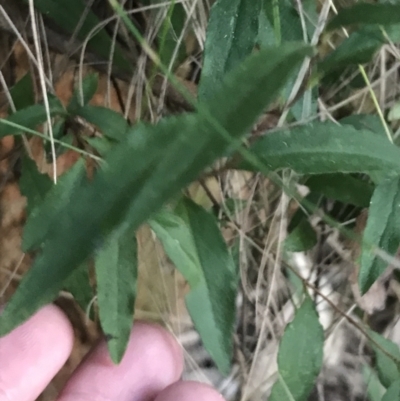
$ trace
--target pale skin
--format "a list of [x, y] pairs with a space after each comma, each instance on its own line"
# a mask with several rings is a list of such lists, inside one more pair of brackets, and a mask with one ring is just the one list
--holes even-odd
[[[120, 365], [114, 365], [110, 359], [105, 342], [100, 342], [89, 354], [73, 374], [56, 401], [224, 401], [217, 391], [206, 385], [194, 382], [180, 382], [183, 366], [182, 350], [171, 334], [157, 325], [140, 322], [136, 322], [133, 329], [127, 351]], [[34, 401], [64, 364], [71, 353], [73, 342], [73, 331], [70, 323], [61, 310], [53, 305], [48, 305], [35, 314], [31, 319], [0, 340], [0, 401]]]

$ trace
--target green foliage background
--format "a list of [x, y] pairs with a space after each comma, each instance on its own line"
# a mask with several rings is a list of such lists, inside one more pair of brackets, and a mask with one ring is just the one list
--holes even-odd
[[[88, 304], [93, 292], [87, 271], [88, 262], [94, 260], [100, 323], [107, 337], [110, 354], [116, 364], [124, 354], [133, 321], [137, 274], [137, 246], [135, 233], [142, 224], [149, 224], [168, 256], [190, 285], [186, 300], [189, 312], [205, 346], [221, 371], [227, 375], [231, 367], [236, 314], [235, 302], [239, 288], [238, 264], [230, 243], [225, 242], [217, 216], [190, 198], [185, 190], [190, 184], [208, 174], [217, 162], [222, 162], [226, 170], [246, 171], [263, 174], [282, 188], [290, 198], [302, 206], [292, 219], [284, 245], [284, 253], [305, 252], [316, 244], [316, 233], [307, 216], [316, 212], [316, 199], [329, 199], [359, 208], [369, 208], [369, 215], [362, 239], [327, 215], [321, 217], [329, 225], [362, 244], [358, 282], [362, 293], [366, 293], [394, 259], [400, 244], [399, 206], [400, 152], [384, 114], [377, 104], [377, 117], [359, 115], [327, 122], [309, 120], [317, 110], [318, 96], [337, 76], [357, 69], [370, 88], [363, 64], [369, 62], [381, 45], [396, 42], [396, 28], [400, 23], [400, 6], [388, 2], [360, 3], [340, 10], [335, 17], [331, 11], [326, 27], [321, 21], [318, 8], [312, 0], [300, 2], [305, 10], [297, 10], [289, 0], [217, 0], [210, 9], [197, 100], [184, 91], [182, 95], [194, 109], [174, 116], [163, 116], [155, 125], [144, 118], [133, 123], [114, 111], [89, 104], [98, 86], [97, 75], [88, 75], [77, 88], [67, 108], [50, 93], [47, 104], [26, 101], [25, 93], [30, 84], [28, 77], [16, 83], [10, 92], [17, 109], [0, 122], [0, 136], [36, 135], [49, 140], [36, 129], [50, 119], [54, 124], [55, 142], [62, 148], [72, 148], [81, 154], [81, 160], [54, 185], [48, 176], [40, 174], [34, 162], [25, 154], [22, 161], [21, 191], [28, 198], [27, 215], [23, 238], [23, 250], [37, 254], [34, 263], [0, 316], [0, 335], [5, 335], [28, 318], [45, 304], [54, 300], [62, 289], [68, 289], [83, 308]], [[269, 399], [307, 400], [321, 369], [324, 339], [315, 304], [308, 294], [305, 281], [300, 284], [300, 294], [295, 301], [297, 309], [282, 338], [278, 356], [278, 376]], [[172, 1], [164, 17], [158, 37], [159, 53], [147, 46], [137, 27], [117, 3], [109, 1], [116, 14], [153, 63], [151, 84], [157, 72], [162, 73], [178, 91], [182, 89], [171, 70], [182, 56], [182, 47], [174, 48], [185, 26], [183, 7]], [[365, 331], [376, 353], [378, 378], [387, 391], [382, 400], [392, 400], [399, 396], [398, 347], [374, 332]], [[86, 162], [91, 155], [71, 144], [58, 134], [66, 122], [78, 118], [98, 127], [102, 135], [98, 139], [82, 138], [93, 148], [98, 165], [93, 179], [87, 179]], [[85, 7], [83, 0], [58, 1], [43, 0], [35, 2], [36, 9], [72, 35]], [[109, 60], [121, 71], [128, 72], [131, 67], [124, 55], [125, 49], [118, 41], [115, 47], [109, 31], [103, 27], [88, 41], [89, 48], [99, 56]], [[265, 130], [256, 137], [250, 134], [261, 115], [273, 108], [279, 110], [279, 120], [273, 130]], [[89, 10], [75, 35], [82, 40], [99, 25], [99, 18]], [[336, 48], [326, 53], [322, 45], [339, 33], [343, 34]], [[295, 184], [306, 185], [312, 195], [300, 196]], [[294, 178], [289, 184], [282, 179], [290, 169]], [[322, 34], [314, 40], [317, 28]]]

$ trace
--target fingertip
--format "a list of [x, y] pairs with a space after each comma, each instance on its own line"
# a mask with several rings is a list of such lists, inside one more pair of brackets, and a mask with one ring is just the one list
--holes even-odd
[[18, 401], [35, 400], [67, 360], [72, 350], [74, 338], [72, 326], [62, 311], [54, 305], [47, 305], [41, 309], [27, 321], [8, 334], [0, 339], [0, 357], [2, 368], [0, 372], [0, 393], [6, 394], [9, 399]]
[[171, 385], [165, 389], [156, 397], [154, 401], [224, 401], [224, 398], [212, 387], [208, 385], [202, 383], [191, 381], [181, 381], [175, 383]]
[[134, 330], [132, 330], [129, 347], [134, 347], [134, 341], [138, 341], [135, 337], [141, 337], [147, 341], [156, 344], [160, 347], [161, 353], [166, 353], [171, 359], [175, 371], [174, 376], [176, 381], [180, 378], [183, 372], [184, 364], [184, 359], [182, 347], [170, 332], [158, 324], [140, 321], [135, 322]]
[[[59, 401], [81, 400], [89, 397], [94, 400], [101, 399], [127, 401], [138, 399], [148, 400], [153, 399], [163, 389], [180, 378], [183, 368], [183, 357], [182, 352], [178, 344], [170, 333], [158, 325], [140, 322], [135, 322], [125, 354], [119, 365], [113, 365], [108, 352], [106, 342], [102, 341], [87, 357], [75, 372], [62, 392]], [[91, 383], [89, 388], [87, 382]]]

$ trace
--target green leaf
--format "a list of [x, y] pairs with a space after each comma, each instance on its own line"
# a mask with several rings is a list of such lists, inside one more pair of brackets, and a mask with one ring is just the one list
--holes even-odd
[[40, 205], [44, 199], [47, 193], [53, 185], [53, 182], [47, 174], [41, 174], [38, 170], [36, 163], [26, 155], [22, 159], [22, 166], [21, 177], [19, 181], [19, 185], [22, 195], [27, 198], [27, 207], [26, 209], [28, 217], [31, 214], [32, 210]]
[[[274, 44], [278, 46], [282, 43], [293, 41], [304, 41], [308, 42], [312, 36], [318, 19], [315, 2], [312, 0], [306, 0], [302, 1], [302, 13], [307, 16], [304, 20], [304, 31], [302, 23], [296, 4], [290, 0], [263, 0], [263, 9], [260, 15], [260, 23], [258, 40], [262, 48], [267, 44]], [[290, 108], [290, 117], [302, 121], [307, 120], [317, 112], [317, 100], [318, 94], [316, 88], [310, 88], [305, 91]], [[284, 105], [288, 100], [301, 68], [297, 68], [293, 73], [291, 78], [282, 90], [280, 102]]]
[[[47, 18], [52, 19], [56, 24], [60, 28], [70, 35], [75, 34], [78, 39], [85, 41], [90, 33], [91, 37], [88, 43], [88, 47], [99, 56], [108, 61], [112, 50], [113, 50], [113, 61], [117, 66], [125, 71], [130, 71], [131, 68], [118, 43], [114, 46], [113, 41], [104, 28], [99, 30], [98, 27], [101, 26], [101, 22], [97, 17], [87, 6], [86, 2], [82, 0], [70, 0], [66, 1], [54, 0], [35, 0], [35, 8]], [[28, 0], [21, 0], [28, 5]], [[91, 34], [94, 29], [95, 35]]]
[[79, 82], [73, 93], [72, 97], [67, 108], [69, 113], [75, 114], [76, 110], [83, 106], [87, 105], [96, 93], [98, 86], [98, 74], [91, 73], [84, 77], [81, 83]]
[[96, 125], [103, 134], [108, 138], [116, 140], [121, 140], [126, 134], [129, 127], [127, 120], [121, 114], [114, 111], [108, 108], [99, 106], [86, 105], [82, 107], [76, 107], [74, 111], [76, 115], [80, 116], [90, 123]]
[[[280, 45], [281, 43], [293, 41], [302, 41], [304, 38], [304, 34], [301, 20], [298, 11], [295, 7], [295, 4], [289, 0], [279, 0], [275, 1], [267, 0], [263, 0], [263, 9], [260, 15], [259, 38], [260, 45], [263, 47], [266, 45]], [[315, 2], [311, 0], [304, 0], [302, 4], [303, 13], [308, 16], [304, 20], [306, 28], [306, 33], [307, 41], [311, 38], [316, 25], [318, 16], [316, 12]]]
[[257, 40], [257, 44], [262, 48], [268, 47], [276, 45], [276, 39], [274, 35], [274, 31], [269, 20], [268, 21], [267, 15], [265, 12], [265, 2], [263, 2], [262, 10], [259, 15], [259, 21], [258, 25], [259, 25]]
[[[10, 94], [14, 104], [16, 110], [20, 110], [25, 108], [34, 104], [35, 99], [33, 86], [32, 75], [28, 71], [10, 90]], [[11, 107], [9, 110], [9, 114], [11, 114]]]
[[375, 370], [370, 367], [365, 361], [362, 365], [362, 372], [364, 381], [366, 385], [366, 392], [369, 401], [381, 401], [382, 397], [386, 390], [384, 386], [381, 383]]
[[[35, 129], [39, 125], [45, 123], [47, 120], [47, 115], [45, 106], [40, 104], [36, 104], [17, 111], [4, 119], [0, 119], [0, 138], [9, 135], [20, 135], [24, 130], [23, 128]], [[59, 100], [53, 97], [49, 97], [50, 115], [53, 117], [59, 115], [66, 115], [66, 112]], [[3, 122], [5, 120], [17, 126], [12, 126]]]
[[[383, 128], [382, 122], [378, 115], [358, 114], [360, 115], [351, 115], [340, 120], [340, 124], [348, 124], [359, 130], [366, 129], [381, 137], [382, 139], [387, 140], [387, 135]], [[371, 179], [374, 183], [378, 183], [387, 177], [386, 176], [385, 172], [379, 169], [375, 171], [370, 171], [369, 174]], [[391, 132], [391, 137], [394, 134]], [[391, 130], [389, 126], [389, 132]]]
[[202, 269], [189, 224], [184, 219], [174, 212], [166, 210], [162, 210], [149, 220], [149, 225], [161, 242], [167, 255], [188, 282], [191, 287], [198, 285], [202, 279]]
[[276, 44], [279, 45], [284, 42], [289, 41], [301, 41], [303, 38], [303, 34], [300, 17], [293, 3], [287, 0], [270, 1], [264, 0], [265, 11], [273, 29], [276, 33], [280, 34], [280, 37], [276, 37]]
[[42, 250], [20, 284], [17, 291], [8, 303], [0, 317], [0, 335], [7, 333], [56, 296], [65, 280], [77, 266], [85, 260], [95, 248], [102, 244], [115, 228], [131, 227], [136, 229], [164, 204], [197, 177], [203, 169], [229, 150], [239, 146], [242, 137], [252, 126], [257, 118], [280, 90], [292, 72], [311, 51], [310, 47], [294, 44], [272, 49], [266, 49], [253, 55], [227, 77], [210, 102], [202, 106], [201, 112], [163, 119], [157, 126], [138, 124], [110, 151], [101, 169], [89, 183], [85, 179], [64, 197], [71, 200], [66, 204], [61, 202], [52, 205], [52, 224], [39, 235]]
[[327, 56], [318, 64], [318, 68], [322, 73], [326, 74], [334, 70], [342, 70], [349, 65], [362, 64], [369, 62], [374, 54], [384, 43], [384, 39], [383, 34], [379, 28], [364, 27], [358, 31], [354, 32], [331, 53]]
[[115, 143], [105, 137], [89, 137], [84, 140], [98, 152], [100, 156], [103, 156], [112, 149], [112, 147]]
[[[22, 248], [25, 252], [32, 250], [37, 249], [45, 239], [51, 225], [53, 224], [59, 210], [66, 207], [73, 200], [70, 197], [73, 188], [83, 181], [86, 176], [83, 159], [80, 159], [73, 167], [60, 177], [58, 183], [46, 192], [46, 196], [39, 202], [35, 203], [35, 207], [32, 209], [23, 231]], [[44, 184], [45, 188], [48, 185]], [[40, 185], [43, 187], [43, 183]]]
[[354, 114], [341, 119], [339, 120], [340, 124], [345, 125], [351, 125], [358, 130], [362, 130], [365, 129], [370, 131], [376, 134], [381, 136], [383, 138], [387, 138], [386, 134], [383, 129], [382, 122], [378, 115], [364, 114], [358, 114], [356, 115]]
[[95, 263], [97, 287], [97, 294], [101, 327], [106, 337], [110, 355], [114, 363], [120, 363], [128, 344], [133, 323], [134, 307], [136, 295], [137, 271], [137, 242], [134, 230], [128, 229], [126, 230], [118, 230], [107, 239], [105, 243], [96, 254]]
[[391, 255], [395, 256], [400, 244], [400, 177], [396, 177], [391, 179], [386, 179], [377, 186], [372, 196], [368, 216], [367, 224], [363, 236], [363, 242], [361, 254], [361, 265], [358, 280], [360, 288], [362, 294], [364, 294], [387, 268], [388, 263], [374, 253], [372, 247], [378, 247]]
[[221, 371], [225, 374], [229, 373], [232, 354], [232, 345], [235, 314], [235, 303], [237, 288], [237, 277], [235, 264], [228, 250], [214, 216], [187, 198], [178, 208], [176, 213], [163, 211], [150, 221], [150, 226], [162, 243], [168, 256], [189, 283], [191, 290], [186, 297], [186, 302], [189, 312], [205, 346]]
[[258, 24], [262, 1], [260, 0], [217, 0], [212, 7], [206, 34], [206, 40], [204, 54], [204, 60], [199, 88], [199, 101], [209, 100], [220, 85], [222, 79], [229, 71], [236, 67], [252, 52], [258, 37]]
[[400, 401], [400, 380], [396, 380], [398, 381], [393, 382], [389, 388], [388, 388], [381, 401]]
[[[65, 282], [63, 288], [67, 291], [72, 294], [72, 295], [78, 304], [84, 312], [87, 312], [89, 306], [93, 300], [93, 290], [91, 286], [89, 274], [89, 267], [87, 262], [83, 262], [79, 267], [75, 269]], [[94, 317], [93, 308], [92, 308], [89, 315], [93, 320]]]
[[[285, 168], [290, 168], [302, 174], [365, 172], [376, 170], [387, 171], [393, 173], [400, 172], [400, 150], [388, 141], [375, 134], [365, 130], [356, 130], [351, 125], [341, 126], [331, 122], [327, 123], [313, 123], [297, 128], [269, 133], [254, 143], [250, 150], [264, 162], [270, 171]], [[241, 163], [240, 168], [250, 170], [255, 169], [247, 163]]]
[[284, 242], [284, 249], [288, 252], [301, 252], [306, 251], [312, 248], [316, 245], [317, 241], [317, 236], [315, 231], [307, 219], [303, 219], [293, 230], [287, 237]]
[[396, 121], [400, 119], [400, 103], [396, 102], [391, 108], [388, 114], [388, 121]]
[[312, 192], [316, 192], [324, 195], [328, 198], [342, 202], [346, 204], [351, 204], [365, 208], [369, 206], [374, 187], [367, 181], [345, 174], [323, 174], [321, 175], [314, 175], [307, 180], [306, 184]]
[[345, 26], [356, 24], [376, 24], [385, 26], [386, 25], [400, 23], [400, 5], [388, 4], [380, 4], [358, 3], [352, 6], [342, 9], [330, 22], [327, 26], [327, 30], [330, 30]]
[[179, 39], [185, 26], [186, 14], [185, 10], [182, 4], [171, 2], [172, 10], [169, 10], [167, 15], [163, 22], [158, 34], [160, 43], [158, 52], [162, 65], [169, 66], [178, 45], [179, 47], [175, 60], [172, 66], [172, 68], [184, 60], [186, 56], [185, 43], [183, 39], [179, 44], [177, 39]]
[[393, 24], [386, 26], [384, 30], [385, 36], [386, 37], [390, 40], [396, 44], [399, 42], [400, 42], [400, 23], [396, 23], [398, 24]]
[[297, 311], [294, 320], [288, 324], [281, 342], [278, 353], [278, 365], [279, 379], [273, 386], [269, 401], [279, 401], [292, 399], [298, 401], [306, 400], [311, 392], [322, 366], [324, 337], [323, 329], [319, 322], [313, 301], [307, 296], [301, 307]]
[[[397, 363], [393, 359], [397, 359], [400, 363], [400, 349], [396, 344], [377, 333], [369, 330], [369, 334], [376, 344], [375, 345], [372, 341], [371, 344], [376, 356], [376, 366], [379, 378], [382, 384], [387, 388], [395, 382], [399, 380], [400, 374]], [[390, 355], [394, 358], [392, 358], [387, 355]], [[382, 349], [385, 351], [384, 353]]]

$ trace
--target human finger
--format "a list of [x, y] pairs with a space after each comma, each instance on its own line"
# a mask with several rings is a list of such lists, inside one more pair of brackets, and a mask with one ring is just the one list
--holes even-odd
[[164, 390], [156, 397], [154, 401], [224, 401], [222, 395], [218, 393], [215, 389], [205, 384], [197, 382], [189, 381], [181, 381], [173, 384]]
[[53, 305], [48, 305], [40, 310], [27, 321], [8, 334], [0, 339], [0, 401], [32, 401], [36, 399], [67, 360], [71, 352], [73, 344], [73, 330], [67, 318], [59, 308]]
[[101, 342], [89, 355], [73, 375], [60, 396], [59, 401], [152, 401], [157, 394], [166, 387], [180, 378], [183, 367], [183, 357], [180, 347], [172, 336], [165, 330], [158, 325], [139, 322], [135, 322], [127, 349], [120, 365], [114, 365], [109, 356], [105, 341]]

